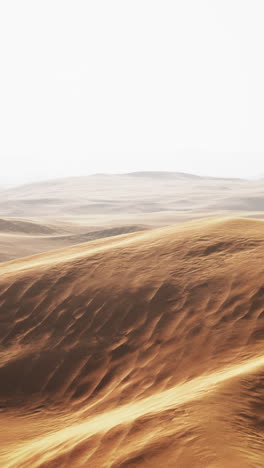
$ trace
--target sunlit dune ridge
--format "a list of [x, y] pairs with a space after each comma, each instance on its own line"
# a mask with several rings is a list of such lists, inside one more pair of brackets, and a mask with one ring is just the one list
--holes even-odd
[[211, 216], [258, 219], [264, 219], [263, 180], [227, 179], [196, 175], [177, 172], [144, 171], [124, 174], [97, 174], [86, 176], [61, 178], [32, 183], [0, 190], [0, 263], [61, 248], [65, 249], [69, 246], [112, 236], [162, 227]]
[[119, 236], [1, 264], [0, 342], [1, 466], [12, 467], [133, 467], [260, 467], [264, 466], [264, 374], [263, 338], [264, 334], [264, 222], [241, 219], [207, 219], [167, 228]]

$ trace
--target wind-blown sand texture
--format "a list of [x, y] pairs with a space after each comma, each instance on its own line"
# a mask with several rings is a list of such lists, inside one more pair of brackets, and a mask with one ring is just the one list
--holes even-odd
[[164, 467], [175, 468], [248, 468], [264, 466], [264, 356], [263, 352], [264, 320], [264, 225], [262, 221], [239, 219], [209, 219], [96, 241], [2, 264], [0, 291], [0, 397], [1, 445], [0, 466], [7, 468], [91, 467], [96, 468]]

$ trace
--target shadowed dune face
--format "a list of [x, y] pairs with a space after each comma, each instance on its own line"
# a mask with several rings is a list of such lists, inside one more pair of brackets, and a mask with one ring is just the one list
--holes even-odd
[[9, 429], [1, 432], [1, 467], [52, 467], [83, 466], [115, 468], [142, 467], [256, 467], [264, 467], [264, 412], [263, 408], [264, 364], [263, 345], [264, 331], [264, 223], [260, 221], [236, 220], [220, 220], [194, 222], [174, 227], [116, 237], [7, 263], [1, 265], [0, 304], [0, 384], [1, 426]]

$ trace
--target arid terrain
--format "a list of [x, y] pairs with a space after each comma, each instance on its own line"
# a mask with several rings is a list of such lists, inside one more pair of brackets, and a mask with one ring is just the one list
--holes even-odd
[[264, 41], [264, 0], [123, 1], [0, 0], [0, 158], [2, 162], [0, 176], [0, 468], [264, 468], [264, 62], [262, 58]]
[[100, 174], [89, 176], [57, 179], [0, 190], [0, 262], [61, 248], [87, 241], [132, 232], [172, 225], [191, 220], [213, 216], [264, 218], [264, 197], [263, 180], [250, 180], [203, 177], [183, 173], [163, 172], [137, 172], [126, 174]]
[[[264, 356], [263, 351], [264, 323], [264, 223], [259, 219], [214, 217], [153, 229], [109, 237], [7, 262], [1, 263], [0, 304], [0, 392], [1, 420], [0, 466], [7, 468], [42, 468], [65, 467], [118, 468], [148, 467], [189, 468], [256, 468], [264, 466]], [[41, 225], [45, 231], [33, 234], [43, 236], [63, 235], [71, 221], [67, 218], [59, 234], [52, 222]], [[32, 221], [32, 232], [42, 224]], [[143, 216], [141, 227], [148, 224]]]

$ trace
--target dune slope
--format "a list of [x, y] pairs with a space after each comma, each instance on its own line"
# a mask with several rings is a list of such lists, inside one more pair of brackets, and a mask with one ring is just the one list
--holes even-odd
[[212, 219], [139, 233], [135, 233], [97, 241], [1, 264], [0, 293], [0, 418], [1, 424], [0, 467], [95, 467], [99, 468], [160, 467], [264, 467], [264, 412], [263, 408], [264, 364], [263, 342], [264, 334], [264, 222], [241, 219], [232, 220]]
[[0, 218], [0, 262], [3, 262], [40, 253], [102, 238], [109, 237], [139, 231], [144, 231], [147, 227], [143, 225], [136, 225], [126, 224], [109, 227], [87, 226], [85, 220], [76, 218], [73, 222], [69, 223], [57, 219], [51, 223], [45, 219], [39, 220], [30, 220], [11, 218]]
[[225, 210], [232, 211], [263, 212], [264, 206], [263, 183], [258, 180], [225, 179], [197, 176], [190, 174], [163, 172], [138, 172], [125, 174], [98, 174], [86, 176], [57, 179], [24, 185], [7, 189], [1, 192], [0, 207], [0, 216], [20, 217], [53, 216], [57, 218], [61, 216], [82, 216], [109, 215], [113, 217], [120, 216], [153, 214], [158, 213], [166, 215], [167, 212], [175, 212], [184, 213]]

